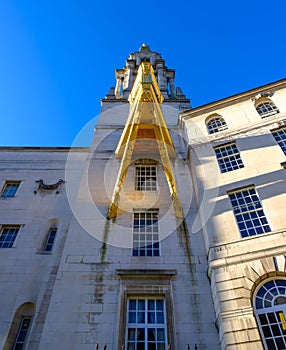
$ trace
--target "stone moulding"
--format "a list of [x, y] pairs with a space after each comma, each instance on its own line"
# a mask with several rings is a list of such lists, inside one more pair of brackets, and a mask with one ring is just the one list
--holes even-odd
[[37, 183], [37, 187], [34, 191], [34, 194], [38, 194], [36, 193], [40, 190], [44, 190], [51, 191], [56, 190], [56, 194], [60, 193], [61, 187], [65, 182], [64, 180], [60, 179], [55, 183], [53, 184], [45, 184], [43, 180], [41, 179], [37, 180], [34, 182]]
[[174, 270], [150, 269], [117, 269], [116, 272], [117, 274], [122, 280], [127, 279], [141, 279], [139, 280], [146, 279], [157, 279], [155, 280], [162, 279], [171, 279], [175, 277], [178, 271]]

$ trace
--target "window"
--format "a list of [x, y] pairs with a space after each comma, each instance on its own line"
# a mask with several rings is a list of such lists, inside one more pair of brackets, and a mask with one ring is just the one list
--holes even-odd
[[164, 300], [160, 299], [129, 299], [128, 302], [126, 341], [128, 350], [167, 350], [166, 320], [165, 305]]
[[286, 280], [280, 279], [275, 279], [267, 282], [259, 288], [255, 296], [254, 304], [256, 317], [265, 348], [268, 350], [280, 350], [286, 348]]
[[157, 170], [156, 165], [139, 165], [138, 167], [137, 165], [135, 169], [136, 173], [135, 184], [135, 189], [141, 191], [156, 191], [157, 189]]
[[133, 249], [132, 256], [159, 256], [159, 241], [158, 218], [158, 210], [151, 210], [146, 212], [140, 212], [134, 213], [133, 220]]
[[20, 305], [15, 314], [9, 330], [9, 332], [4, 345], [3, 349], [10, 349], [14, 350], [29, 349], [29, 344], [27, 344], [27, 334], [31, 328], [32, 320], [36, 310], [35, 303], [27, 302], [21, 305]]
[[286, 156], [286, 127], [284, 127], [272, 131], [272, 134], [280, 147]]
[[209, 134], [213, 134], [224, 130], [228, 129], [227, 125], [223, 117], [218, 116], [218, 117], [213, 118], [207, 122], [206, 126]]
[[214, 149], [219, 166], [222, 173], [238, 169], [244, 167], [239, 151], [235, 143], [229, 143], [231, 144], [227, 144], [220, 146], [214, 148]]
[[236, 192], [229, 193], [229, 196], [240, 232], [242, 237], [251, 236], [271, 231], [270, 227], [264, 213], [261, 203], [254, 187], [250, 187]]
[[20, 184], [20, 182], [12, 181], [6, 181], [4, 185], [3, 189], [1, 193], [1, 198], [5, 198], [14, 197]]
[[23, 349], [24, 344], [25, 340], [27, 334], [31, 319], [31, 317], [23, 317], [20, 324], [18, 331], [18, 332], [13, 348], [13, 350], [19, 350]]
[[19, 231], [20, 227], [18, 226], [3, 226], [1, 231], [0, 242], [0, 248], [11, 248], [13, 245]]
[[43, 251], [47, 252], [51, 252], [52, 250], [55, 239], [56, 238], [57, 228], [53, 227], [52, 229], [51, 227], [48, 233], [46, 241], [44, 247]]
[[279, 113], [279, 111], [275, 104], [271, 101], [268, 101], [260, 103], [256, 106], [256, 109], [260, 116], [263, 118], [269, 117], [278, 113]]

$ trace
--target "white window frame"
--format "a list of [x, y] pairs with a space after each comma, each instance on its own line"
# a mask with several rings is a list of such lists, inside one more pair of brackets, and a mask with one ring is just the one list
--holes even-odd
[[227, 123], [226, 123], [224, 118], [218, 115], [213, 117], [206, 122], [206, 126], [207, 128], [208, 134], [214, 134], [228, 129]]
[[286, 347], [286, 280], [281, 278], [277, 278], [265, 282], [257, 288], [254, 298], [254, 306], [256, 319], [264, 346], [266, 350], [280, 350]]
[[160, 256], [160, 245], [159, 222], [159, 209], [152, 209], [154, 210], [138, 211], [133, 212], [133, 230], [132, 241], [133, 239], [132, 248], [132, 256], [140, 257], [141, 256], [147, 256], [149, 257]]
[[162, 299], [165, 301], [166, 323], [167, 331], [166, 333], [168, 345], [172, 349], [176, 349], [176, 336], [173, 312], [174, 309], [173, 304], [172, 281], [176, 275], [177, 271], [173, 269], [148, 269], [144, 268], [144, 273], [138, 267], [134, 269], [117, 269], [116, 272], [120, 280], [120, 289], [119, 294], [120, 298], [119, 305], [119, 311], [118, 334], [117, 349], [122, 348], [126, 342], [127, 303], [129, 298], [134, 299]]
[[[126, 332], [126, 349], [137, 349], [137, 344], [144, 344], [144, 350], [148, 350], [148, 345], [154, 344], [156, 350], [167, 349], [168, 336], [167, 331], [166, 306], [164, 298], [154, 297], [151, 296], [147, 298], [145, 297], [131, 297], [127, 299]], [[153, 337], [158, 339], [152, 339], [149, 341], [148, 337], [150, 336], [149, 330], [155, 331], [155, 337]], [[163, 322], [157, 322], [158, 314], [163, 314]], [[160, 301], [160, 304], [162, 304], [162, 309], [156, 309], [157, 301]], [[129, 339], [129, 335], [131, 334], [130, 330], [134, 330], [134, 339]], [[131, 301], [136, 304], [135, 309], [130, 309]], [[130, 322], [130, 317], [131, 313], [135, 318], [135, 322]], [[159, 331], [161, 335], [164, 334], [164, 339], [159, 339], [158, 340]], [[150, 322], [150, 313], [154, 318], [154, 322]], [[154, 310], [150, 308], [151, 302], [154, 302]], [[143, 330], [144, 339], [140, 339], [140, 333], [141, 335]], [[140, 318], [139, 315], [144, 317], [143, 322], [140, 322]], [[142, 305], [144, 305], [144, 310], [142, 310]], [[139, 334], [139, 340], [137, 338]], [[134, 347], [132, 346], [134, 343]]]
[[286, 127], [282, 127], [277, 129], [271, 130], [273, 136], [279, 146], [285, 155], [286, 155]]
[[[18, 235], [20, 230], [20, 226], [18, 225], [2, 225], [0, 233], [0, 249], [12, 248], [13, 247]], [[14, 231], [11, 235], [11, 232], [3, 232], [6, 230]], [[4, 235], [5, 233], [5, 238], [3, 242], [2, 241], [3, 237], [1, 236]], [[11, 236], [9, 240], [6, 237], [10, 235]]]
[[137, 164], [139, 165], [135, 165], [135, 190], [138, 191], [157, 191], [157, 166], [154, 164]]
[[261, 201], [256, 190], [254, 186], [242, 188], [234, 191], [227, 191], [231, 202], [238, 227], [243, 238], [255, 235], [264, 233], [271, 232], [270, 226], [264, 212]]
[[20, 185], [20, 181], [12, 181], [6, 180], [3, 186], [0, 197], [3, 198], [11, 198], [15, 197]]
[[221, 173], [229, 172], [235, 170], [239, 169], [244, 167], [244, 164], [240, 154], [240, 152], [235, 142], [225, 144], [214, 147], [214, 149], [217, 160]]
[[256, 109], [261, 118], [266, 118], [274, 115], [280, 112], [279, 111], [279, 110], [273, 101], [263, 101], [257, 104], [256, 105]]

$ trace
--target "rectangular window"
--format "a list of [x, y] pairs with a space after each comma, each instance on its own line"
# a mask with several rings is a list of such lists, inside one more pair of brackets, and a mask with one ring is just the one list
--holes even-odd
[[51, 252], [52, 250], [55, 238], [56, 238], [57, 228], [50, 228], [49, 232], [48, 233], [47, 237], [43, 251], [47, 252]]
[[251, 236], [271, 231], [270, 227], [264, 213], [261, 203], [254, 187], [250, 187], [240, 191], [229, 193], [229, 196], [240, 232], [242, 237]]
[[126, 342], [127, 344], [126, 348], [130, 350], [167, 350], [166, 320], [165, 303], [163, 299], [128, 299]]
[[2, 190], [1, 194], [1, 198], [6, 198], [13, 197], [15, 196], [17, 191], [20, 184], [20, 182], [18, 181], [6, 181]]
[[13, 245], [19, 231], [20, 227], [18, 226], [3, 226], [1, 231], [0, 240], [0, 248], [11, 248]]
[[218, 163], [219, 166], [222, 173], [235, 170], [244, 167], [239, 151], [235, 143], [231, 143], [220, 146], [214, 148], [214, 149]]
[[133, 220], [133, 256], [159, 256], [159, 240], [158, 217], [158, 210], [149, 210], [151, 211], [134, 213]]
[[286, 156], [286, 127], [282, 127], [284, 128], [277, 129], [272, 131], [272, 134], [280, 147]]
[[135, 178], [135, 190], [144, 191], [156, 191], [157, 189], [157, 169], [156, 165], [138, 165], [140, 166], [136, 166], [135, 171], [136, 171]]
[[24, 346], [25, 339], [27, 334], [31, 319], [31, 317], [23, 317], [20, 324], [15, 342], [13, 348], [13, 350], [22, 350]]

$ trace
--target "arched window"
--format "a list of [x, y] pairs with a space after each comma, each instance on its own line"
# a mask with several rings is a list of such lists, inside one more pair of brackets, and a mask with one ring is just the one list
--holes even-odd
[[42, 254], [40, 253], [47, 254], [51, 254], [55, 244], [59, 225], [59, 221], [56, 217], [47, 221], [43, 228], [39, 244], [37, 249], [37, 253]]
[[206, 124], [207, 129], [209, 134], [213, 134], [224, 130], [228, 129], [228, 127], [225, 121], [221, 116], [217, 115], [216, 117], [210, 119]]
[[256, 292], [254, 301], [256, 317], [265, 348], [268, 350], [277, 350], [286, 349], [286, 279], [273, 279], [260, 286]]
[[22, 350], [26, 347], [27, 339], [28, 334], [31, 326], [32, 318], [35, 313], [35, 306], [32, 302], [28, 302], [21, 305], [17, 310], [13, 319], [3, 350]]
[[260, 116], [263, 118], [269, 117], [278, 113], [279, 113], [279, 110], [275, 104], [271, 101], [264, 101], [260, 103], [259, 102], [256, 106], [256, 109]]

